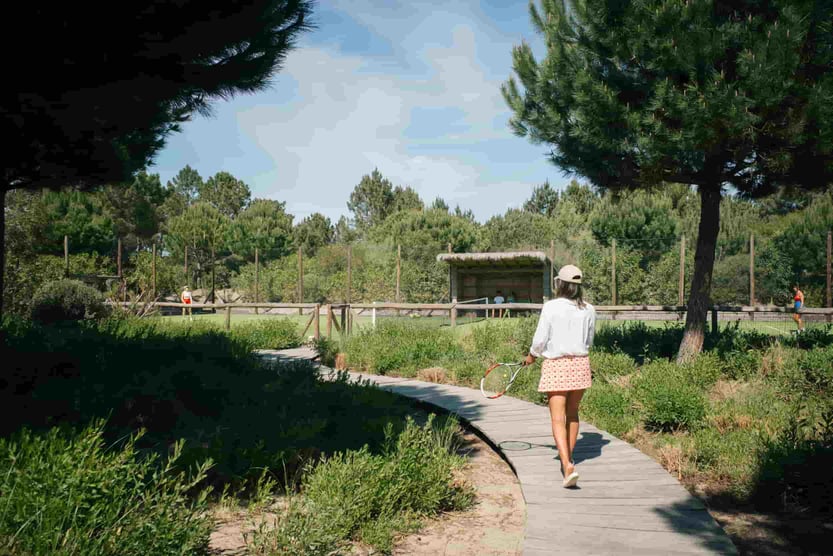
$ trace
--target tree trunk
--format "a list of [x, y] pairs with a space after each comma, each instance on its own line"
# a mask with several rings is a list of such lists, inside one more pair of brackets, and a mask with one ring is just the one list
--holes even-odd
[[6, 190], [2, 189], [0, 192], [0, 320], [3, 316], [3, 302], [5, 290], [4, 289], [5, 257], [5, 212]]
[[678, 353], [677, 362], [683, 362], [691, 360], [701, 352], [703, 346], [710, 299], [710, 292], [715, 256], [715, 251], [719, 228], [719, 207], [721, 199], [720, 186], [710, 187], [700, 186], [701, 210], [693, 276], [687, 308], [687, 314], [684, 334]]

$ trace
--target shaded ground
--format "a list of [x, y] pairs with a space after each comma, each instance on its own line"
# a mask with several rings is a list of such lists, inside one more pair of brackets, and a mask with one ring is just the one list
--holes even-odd
[[[394, 548], [393, 555], [435, 556], [440, 555], [471, 556], [517, 556], [521, 554], [525, 524], [525, 506], [519, 482], [506, 462], [475, 434], [467, 430], [463, 436], [464, 444], [459, 452], [469, 458], [463, 476], [476, 490], [475, 506], [464, 512], [451, 512], [427, 521], [422, 530], [401, 539]], [[210, 554], [218, 556], [235, 556], [247, 554], [244, 532], [252, 531], [253, 523], [244, 510], [227, 510], [216, 508], [217, 525], [211, 535]], [[353, 556], [369, 556], [377, 553], [368, 547], [358, 544], [353, 547]], [[274, 515], [266, 513], [260, 519], [268, 519]], [[416, 416], [420, 422], [425, 418], [423, 413]]]

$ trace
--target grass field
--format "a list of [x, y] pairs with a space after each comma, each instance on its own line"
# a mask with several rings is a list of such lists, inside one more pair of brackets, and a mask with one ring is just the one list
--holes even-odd
[[[761, 332], [775, 336], [787, 336], [794, 333], [796, 326], [789, 315], [784, 315], [783, 319], [771, 321], [753, 321], [747, 320], [737, 321], [740, 330]], [[300, 334], [303, 330], [310, 318], [308, 313], [304, 315], [233, 313], [231, 319], [231, 326], [254, 321], [279, 318], [294, 320]], [[399, 321], [416, 323], [429, 327], [450, 327], [450, 318], [441, 316], [426, 317], [392, 316], [377, 317], [377, 323], [384, 322]], [[493, 319], [460, 317], [454, 330], [455, 335], [464, 336], [474, 328], [482, 326]], [[193, 315], [194, 321], [209, 322], [224, 326], [225, 315], [219, 312]], [[612, 326], [619, 327], [635, 320], [604, 320], [600, 319], [596, 322], [599, 329]], [[682, 321], [645, 320], [645, 324], [652, 328], [681, 325]], [[372, 326], [372, 317], [363, 315], [354, 318], [354, 329]], [[186, 324], [190, 321], [180, 316], [156, 317], [170, 323]], [[321, 335], [326, 333], [326, 316], [320, 315], [319, 320]], [[826, 326], [823, 322], [804, 323], [807, 329]], [[720, 321], [718, 326], [722, 329], [733, 326], [735, 321]], [[309, 336], [314, 333], [311, 325], [305, 334]], [[338, 331], [333, 326], [333, 334], [337, 337]]]

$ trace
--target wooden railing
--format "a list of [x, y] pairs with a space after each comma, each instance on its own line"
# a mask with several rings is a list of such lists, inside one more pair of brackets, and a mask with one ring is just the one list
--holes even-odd
[[[451, 327], [456, 327], [459, 312], [484, 311], [487, 318], [521, 312], [539, 312], [544, 304], [535, 303], [472, 304], [446, 303], [390, 303], [386, 302], [321, 304], [317, 303], [231, 303], [225, 304], [201, 303], [153, 302], [149, 303], [111, 302], [111, 305], [130, 308], [139, 305], [155, 308], [206, 309], [225, 311], [225, 328], [230, 330], [232, 309], [297, 309], [299, 315], [310, 309], [310, 317], [305, 326], [302, 336], [312, 327], [314, 336], [317, 340], [321, 335], [319, 319], [323, 308], [326, 319], [326, 337], [332, 337], [333, 327], [342, 336], [352, 334], [354, 317], [369, 311], [373, 327], [380, 312], [385, 311], [427, 312], [430, 317], [436, 311], [449, 315]], [[671, 305], [595, 305], [596, 312], [612, 320], [623, 316], [627, 319], [633, 319], [632, 313], [653, 314], [674, 314], [674, 320], [684, 320], [687, 306]], [[760, 306], [710, 306], [712, 330], [717, 330], [719, 313], [746, 314], [751, 321], [758, 313], [781, 313], [790, 314], [795, 311], [792, 307], [758, 305]], [[833, 308], [806, 308], [801, 310], [803, 315], [824, 315], [827, 322], [833, 321]]]

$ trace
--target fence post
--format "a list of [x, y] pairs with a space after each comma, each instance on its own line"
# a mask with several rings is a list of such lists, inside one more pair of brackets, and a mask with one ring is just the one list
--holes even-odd
[[[298, 296], [298, 303], [303, 303], [303, 266], [302, 247], [298, 247], [298, 284], [297, 288]], [[298, 309], [298, 314], [301, 315], [303, 314], [303, 308]]]
[[349, 243], [347, 246], [347, 284], [346, 299], [346, 303], [351, 303], [352, 271], [352, 248]]
[[712, 332], [716, 334], [718, 331], [718, 314], [717, 307], [713, 307], [711, 311], [711, 324]]
[[554, 284], [554, 275], [555, 256], [554, 239], [550, 239], [550, 261], [549, 284], [548, 288], [550, 293], [549, 299], [554, 298], [553, 292]]
[[372, 308], [371, 315], [371, 320], [372, 328], [375, 329], [376, 327], [376, 308], [375, 306], [377, 302], [373, 300], [373, 303], [374, 307]]
[[64, 255], [65, 269], [64, 274], [68, 279], [70, 271], [69, 262], [69, 252], [68, 237], [66, 234], [64, 237]]
[[[833, 239], [833, 231], [829, 230], [827, 234], [826, 257], [826, 304], [827, 308], [833, 308]], [[828, 313], [826, 317], [827, 323], [831, 322], [832, 315]]]
[[452, 306], [450, 310], [450, 324], [452, 328], [456, 327], [457, 311], [456, 307], [456, 303], [452, 303]]
[[157, 284], [156, 281], [156, 244], [155, 241], [152, 245], [152, 291], [151, 300], [155, 301], [156, 297]]
[[226, 331], [230, 331], [231, 316], [231, 307], [226, 305], [225, 310], [225, 329]]
[[[212, 241], [211, 254], [211, 298], [212, 304], [216, 304], [216, 291], [215, 268], [216, 259], [215, 254], [215, 247]], [[214, 313], [216, 313], [216, 308], [214, 308]]]
[[316, 340], [320, 339], [320, 314], [321, 304], [317, 303], [315, 307], [314, 328], [314, 337]]
[[[256, 246], [255, 251], [255, 303], [259, 303], [259, 250]], [[255, 306], [255, 314], [259, 314], [259, 308]]]
[[341, 307], [341, 334], [344, 338], [347, 332], [346, 325], [346, 310], [347, 306], [345, 305]]
[[612, 271], [612, 281], [611, 285], [612, 301], [612, 305], [617, 305], [616, 277], [616, 241], [615, 237], [612, 241], [612, 263], [611, 267]]
[[401, 268], [401, 244], [398, 244], [397, 247], [396, 270], [396, 282], [395, 299], [396, 303], [400, 303], [400, 290]]
[[332, 319], [333, 317], [332, 312], [332, 308], [330, 304], [326, 304], [325, 308], [327, 320], [326, 318], [326, 335], [328, 339], [332, 339]]
[[[749, 300], [749, 306], [755, 306], [755, 284], [754, 261], [755, 253], [754, 238], [754, 234], [750, 234], [750, 242], [749, 246], [750, 251], [749, 262], [749, 279], [750, 283]], [[751, 313], [752, 320], [754, 320], [754, 313]]]
[[122, 257], [122, 246], [120, 237], [117, 241], [117, 273], [119, 281], [119, 290], [123, 289], [123, 280]]
[[684, 296], [685, 274], [685, 251], [686, 247], [684, 234], [682, 234], [680, 246], [680, 262], [679, 273], [678, 296], [678, 306], [683, 306], [685, 303]]

